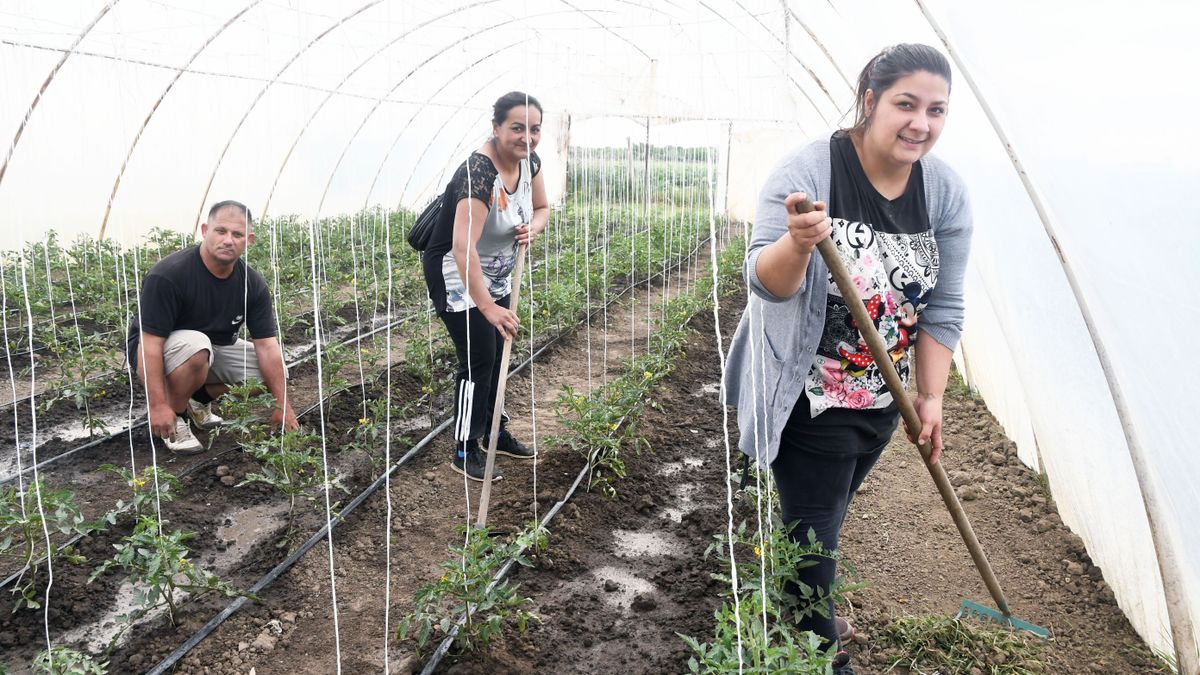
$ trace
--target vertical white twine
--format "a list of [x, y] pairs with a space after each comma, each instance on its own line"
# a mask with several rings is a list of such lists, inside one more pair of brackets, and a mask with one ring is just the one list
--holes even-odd
[[16, 455], [17, 468], [18, 490], [22, 519], [27, 517], [25, 498], [25, 484], [23, 478], [23, 464], [21, 458], [21, 447], [16, 385], [10, 345], [8, 338], [9, 332], [7, 317], [9, 311], [7, 301], [7, 286], [5, 277], [4, 256], [0, 255], [0, 317], [2, 324], [5, 354], [13, 406], [14, 451]]
[[[733, 471], [730, 457], [731, 453], [728, 406], [721, 405], [722, 410], [724, 451], [726, 470], [725, 474], [727, 517], [727, 532], [730, 561], [730, 578], [734, 603], [735, 631], [737, 638], [738, 666], [739, 673], [744, 672], [744, 661], [738, 575], [733, 535], [733, 488], [730, 482]], [[726, 362], [720, 326], [720, 314], [718, 260], [717, 252], [714, 196], [709, 188], [709, 214], [710, 261], [713, 280], [712, 292], [714, 327], [721, 375], [720, 388], [720, 401], [726, 401], [725, 390]], [[705, 151], [707, 186], [711, 186], [712, 174], [711, 153]], [[704, 78], [700, 77], [701, 101], [704, 101]]]
[[[393, 505], [391, 491], [391, 479], [384, 480], [385, 502], [385, 518], [384, 522], [385, 542], [385, 580], [383, 649], [385, 673], [390, 673], [389, 651], [391, 638], [390, 621], [391, 586], [391, 553]], [[391, 423], [392, 393], [392, 329], [388, 327], [385, 331], [385, 356], [386, 370], [385, 399], [385, 452], [384, 473], [392, 469], [391, 451], [392, 430]], [[393, 310], [393, 277], [390, 243], [391, 239], [390, 220], [384, 212], [384, 238], [385, 258], [387, 262], [386, 319], [390, 322]]]
[[310, 248], [310, 267], [314, 313], [315, 356], [317, 377], [319, 424], [320, 424], [326, 523], [328, 533], [326, 537], [329, 568], [332, 612], [335, 645], [336, 673], [342, 673], [340, 643], [340, 632], [334, 559], [330, 486], [325, 417], [322, 353], [322, 322], [320, 312], [319, 282], [317, 268], [317, 224], [315, 216], [308, 220], [309, 237], [313, 244]]
[[52, 654], [52, 644], [49, 625], [49, 616], [51, 592], [54, 581], [53, 558], [49, 553], [53, 545], [48, 528], [40, 485], [37, 454], [38, 438], [36, 394], [36, 361], [32, 354], [34, 336], [33, 329], [33, 317], [29, 295], [29, 289], [24, 252], [21, 248], [19, 255], [22, 285], [27, 321], [28, 339], [30, 347], [30, 389], [29, 406], [31, 422], [31, 446], [33, 475], [32, 484], [35, 488], [35, 493], [37, 508], [41, 521], [43, 534], [47, 552], [46, 560], [48, 579], [43, 605], [43, 619], [44, 635], [48, 654]]

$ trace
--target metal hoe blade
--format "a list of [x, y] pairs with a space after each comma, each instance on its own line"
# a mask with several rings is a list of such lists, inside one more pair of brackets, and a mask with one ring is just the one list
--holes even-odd
[[1006, 626], [1031, 633], [1043, 639], [1050, 639], [1050, 633], [1048, 629], [1022, 620], [970, 600], [964, 599], [954, 619], [960, 619], [967, 617], [990, 623]]

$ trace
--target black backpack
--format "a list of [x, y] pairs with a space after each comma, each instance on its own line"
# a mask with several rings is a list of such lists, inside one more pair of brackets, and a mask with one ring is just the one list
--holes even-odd
[[433, 234], [437, 229], [444, 213], [449, 214], [453, 218], [453, 209], [445, 209], [446, 196], [450, 191], [448, 186], [444, 192], [428, 204], [416, 219], [407, 235], [407, 241], [412, 248], [419, 252], [423, 252], [428, 246]]

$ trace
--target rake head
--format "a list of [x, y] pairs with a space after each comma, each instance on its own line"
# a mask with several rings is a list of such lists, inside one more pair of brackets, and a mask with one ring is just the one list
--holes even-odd
[[1043, 639], [1050, 639], [1050, 633], [1048, 629], [1022, 620], [986, 606], [964, 599], [955, 618], [960, 619], [967, 617], [990, 623], [1009, 627], [1028, 632]]

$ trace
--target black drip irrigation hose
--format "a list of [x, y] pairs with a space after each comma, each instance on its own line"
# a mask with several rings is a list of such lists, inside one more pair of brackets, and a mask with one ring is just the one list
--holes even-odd
[[[183, 478], [188, 476], [220, 459], [242, 450], [242, 445], [234, 445], [185, 468], [177, 477]], [[308, 415], [324, 403], [328, 403], [334, 397], [358, 385], [350, 385], [329, 394], [324, 398], [297, 414], [298, 419]], [[28, 564], [21, 569], [0, 582], [0, 590], [17, 580], [29, 569]], [[56, 548], [60, 552], [78, 542], [84, 535], [77, 533]], [[117, 511], [118, 514], [123, 513], [133, 505], [131, 504]], [[45, 558], [40, 558], [37, 564], [45, 563]], [[82, 449], [78, 448], [72, 452]]]
[[[47, 344], [38, 344], [17, 352], [12, 352], [8, 354], [14, 358], [18, 358], [24, 356], [31, 356], [36, 353], [49, 349], [51, 345]], [[106, 337], [120, 332], [120, 329], [112, 329], [99, 333], [91, 334], [97, 337]], [[17, 327], [9, 330], [9, 332], [18, 331], [24, 333], [27, 329], [24, 327]], [[71, 330], [72, 326], [65, 325], [60, 328], [65, 331]], [[68, 336], [66, 340], [72, 339]]]
[[[439, 645], [421, 671], [419, 675], [432, 675], [448, 653], [457, 635], [466, 622], [468, 613], [464, 612]], [[592, 464], [589, 456], [563, 499], [555, 503], [540, 522], [539, 527], [544, 529], [555, 515], [568, 503], [585, 477], [589, 475], [592, 469]], [[518, 558], [528, 548], [523, 546], [505, 562], [493, 577], [486, 590], [489, 594], [508, 574]], [[623, 416], [617, 423], [622, 425], [627, 417]], [[688, 325], [695, 315], [684, 322], [683, 326]]]
[[[35, 395], [31, 393], [4, 403], [0, 404], [0, 415], [10, 411], [18, 405], [28, 404]], [[113, 378], [115, 381], [121, 372], [119, 368], [93, 375], [84, 379], [83, 382], [91, 382], [108, 378]], [[71, 380], [72, 384], [78, 380]]]
[[[459, 619], [431, 656], [421, 671], [419, 675], [432, 675], [450, 649], [456, 636], [466, 621], [465, 612]], [[590, 463], [585, 461], [584, 465], [563, 499], [555, 503], [539, 523], [539, 528], [545, 528], [553, 518], [570, 500], [590, 470]], [[521, 547], [516, 553], [505, 562], [494, 576], [486, 591], [490, 593], [507, 575], [516, 562], [516, 557], [522, 554], [528, 547]]]
[[[402, 323], [418, 315], [419, 312], [406, 317], [396, 320], [391, 323], [374, 329], [366, 333], [359, 334], [356, 340], [347, 340], [338, 344], [348, 344], [351, 342], [359, 340], [391, 327], [397, 323]], [[4, 413], [21, 404], [27, 404], [35, 395], [33, 392], [19, 398], [0, 404], [0, 414]], [[116, 368], [91, 376], [83, 381], [89, 382], [105, 378], [116, 378], [123, 374], [129, 372], [120, 368]], [[312, 358], [315, 353], [315, 340], [314, 343], [308, 345], [304, 349], [307, 353], [290, 364], [288, 367], [293, 367], [307, 360]], [[19, 356], [20, 354], [13, 353], [12, 356]]]
[[[105, 436], [96, 437], [84, 444], [55, 455], [33, 466], [27, 467], [20, 472], [4, 478], [0, 478], [0, 487], [37, 469], [41, 469], [58, 461], [79, 452], [109, 441], [119, 436], [133, 431], [147, 424], [147, 419], [143, 416], [139, 416], [138, 420]], [[392, 320], [387, 324], [338, 343], [340, 345], [352, 344], [360, 341], [364, 338], [393, 327], [420, 315], [420, 313], [415, 313], [401, 318]], [[297, 359], [285, 367], [289, 370], [316, 356], [315, 347], [313, 352]], [[309, 413], [315, 406], [305, 411]], [[19, 446], [15, 451], [20, 452]]]
[[[431, 431], [349, 503], [332, 519], [307, 540], [295, 551], [248, 589], [247, 594], [256, 594], [278, 579], [318, 543], [324, 539], [337, 524], [345, 521], [346, 517], [384, 484], [400, 466], [406, 463], [450, 425], [454, 418], [448, 418]], [[220, 626], [223, 622], [242, 608], [249, 599], [245, 596], [239, 596], [146, 674], [160, 675], [172, 667]], [[588, 466], [586, 462], [584, 468], [575, 480], [564, 499], [556, 503], [543, 519], [543, 523], [548, 522], [572, 496], [586, 475]], [[518, 366], [510, 371], [510, 375], [518, 374], [548, 349], [566, 336], [573, 333], [556, 335]], [[689, 260], [712, 239], [705, 237], [686, 256], [666, 270], [672, 272], [680, 268], [685, 260]], [[593, 310], [589, 316], [593, 316], [636, 288], [639, 284], [631, 284], [610, 299], [603, 307]], [[659, 271], [643, 280], [648, 288], [651, 281], [664, 275], [664, 271]], [[501, 573], [507, 573], [514, 561], [510, 559], [502, 568]], [[447, 643], [438, 647], [443, 653], [450, 648]]]
[[[283, 561], [277, 565], [247, 590], [247, 594], [256, 594], [277, 579], [289, 569], [312, 548], [326, 537], [334, 527], [345, 520], [347, 516], [380, 488], [401, 467], [427, 446], [451, 424], [454, 418], [447, 418], [441, 422], [340, 511], [335, 518], [331, 519]], [[170, 668], [244, 605], [249, 599], [245, 596], [239, 596], [151, 670], [147, 675], [158, 675]], [[528, 359], [509, 373], [517, 374], [535, 359], [557, 342], [557, 337], [543, 346]]]

